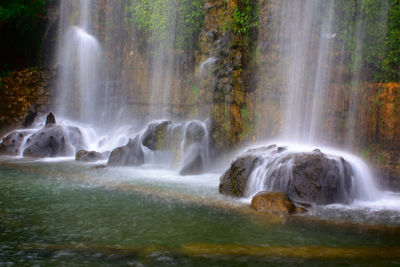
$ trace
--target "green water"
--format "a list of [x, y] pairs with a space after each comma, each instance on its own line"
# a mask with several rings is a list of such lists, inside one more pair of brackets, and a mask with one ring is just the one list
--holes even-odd
[[[207, 182], [196, 184], [195, 190], [189, 183], [171, 182], [160, 182], [161, 178], [146, 182], [145, 177], [135, 178], [133, 171], [107, 169], [93, 170], [87, 165], [82, 165], [72, 162], [46, 163], [10, 162], [0, 164], [0, 266], [67, 266], [129, 265], [134, 266], [250, 266], [281, 265], [290, 266], [294, 264], [315, 265], [371, 265], [388, 266], [400, 264], [400, 241], [399, 231], [390, 231], [337, 226], [292, 219], [277, 221], [250, 215], [235, 209], [225, 209], [212, 204], [218, 197], [216, 189]], [[346, 248], [345, 254], [328, 255], [326, 248]], [[304, 247], [312, 251], [294, 255], [290, 252]], [[371, 249], [372, 253], [357, 254], [360, 249]], [[259, 248], [266, 250], [260, 253], [254, 253]], [[277, 253], [268, 248], [279, 248]], [[320, 251], [322, 256], [312, 255]], [[193, 197], [185, 199], [185, 194]]]

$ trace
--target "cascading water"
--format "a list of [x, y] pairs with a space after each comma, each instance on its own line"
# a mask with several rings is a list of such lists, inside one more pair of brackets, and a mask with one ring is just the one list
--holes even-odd
[[[261, 165], [253, 171], [250, 177], [246, 194], [249, 198], [261, 190], [269, 190], [288, 191], [287, 186], [292, 184], [295, 154], [289, 157], [287, 153], [311, 153], [319, 144], [339, 145], [332, 140], [332, 129], [326, 126], [332, 122], [332, 111], [328, 108], [336, 101], [344, 101], [332, 97], [332, 91], [341, 81], [335, 80], [338, 76], [335, 72], [335, 64], [338, 52], [338, 34], [341, 24], [355, 25], [356, 32], [346, 32], [355, 36], [346, 36], [346, 38], [357, 38], [357, 50], [362, 50], [362, 30], [359, 16], [347, 18], [351, 21], [339, 21], [340, 4], [336, 1], [323, 1], [306, 0], [294, 2], [274, 1], [270, 2], [280, 7], [268, 14], [273, 22], [268, 34], [260, 32], [260, 39], [267, 35], [269, 39], [269, 44], [260, 43], [259, 49], [265, 49], [263, 45], [269, 47], [273, 53], [278, 53], [278, 64], [273, 67], [279, 82], [280, 102], [282, 117], [282, 124], [279, 139], [291, 140], [287, 143], [298, 142], [288, 146], [288, 152], [279, 153], [263, 152]], [[328, 152], [328, 157], [342, 157], [351, 164], [353, 172], [353, 183], [346, 186], [352, 186], [352, 195], [357, 199], [371, 200], [380, 196], [379, 192], [376, 188], [369, 170], [361, 160], [345, 152], [326, 148], [320, 148], [324, 153]], [[364, 1], [357, 1], [355, 14], [361, 13], [364, 7]], [[361, 70], [355, 70], [354, 81], [355, 86], [361, 79]], [[378, 11], [380, 21], [385, 20], [385, 5], [381, 5], [383, 10]], [[354, 120], [355, 113], [349, 115], [347, 124], [350, 128], [356, 125], [350, 121]], [[353, 138], [348, 136], [355, 132], [351, 129], [347, 129], [345, 134], [347, 141]], [[336, 183], [343, 183], [344, 175], [339, 171]], [[277, 172], [285, 179], [274, 180]], [[270, 73], [271, 65], [267, 63], [265, 71]], [[334, 169], [342, 169], [341, 163]], [[266, 84], [266, 90], [270, 90], [270, 85]], [[358, 98], [353, 92], [352, 98]], [[347, 142], [348, 149], [352, 146]], [[307, 146], [303, 144], [315, 144]], [[296, 149], [300, 147], [303, 151]]]
[[[91, 0], [81, 0], [79, 3], [79, 9], [68, 1], [62, 1], [61, 6], [61, 13], [63, 14], [60, 21], [61, 37], [59, 38], [57, 64], [60, 68], [60, 76], [58, 83], [55, 104], [56, 115], [66, 118], [72, 119], [83, 122], [95, 123], [99, 118], [99, 114], [102, 108], [100, 96], [100, 85], [99, 81], [102, 62], [102, 53], [99, 43], [94, 36], [89, 33], [91, 30], [91, 15], [93, 4]], [[70, 20], [71, 12], [79, 12], [79, 20], [71, 23]]]

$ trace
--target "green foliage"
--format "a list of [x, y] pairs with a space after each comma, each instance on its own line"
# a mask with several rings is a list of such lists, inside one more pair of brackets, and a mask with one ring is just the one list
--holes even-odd
[[202, 28], [204, 23], [204, 15], [203, 6], [205, 0], [130, 0], [126, 9], [127, 15], [127, 23], [128, 27], [134, 27], [141, 32], [149, 36], [149, 42], [156, 42], [165, 46], [173, 46], [180, 49], [188, 49], [192, 48], [195, 42], [196, 36]]
[[387, 81], [400, 81], [400, 2], [397, 0], [395, 1], [391, 1], [391, 5], [389, 11], [387, 35], [385, 43], [386, 47], [386, 51], [385, 56], [383, 62], [383, 69], [384, 79]]
[[335, 25], [337, 35], [339, 42], [350, 55], [350, 65], [352, 73], [359, 73], [370, 80], [387, 82], [399, 80], [400, 48], [400, 4], [398, 0], [336, 0], [335, 5], [337, 26]]
[[258, 7], [256, 2], [252, 0], [242, 0], [235, 7], [232, 20], [234, 33], [240, 35], [247, 35], [251, 29], [258, 27], [258, 10], [254, 7]]
[[16, 25], [17, 30], [21, 35], [27, 32], [32, 30], [34, 23], [42, 17], [45, 13], [45, 8], [47, 0], [2, 0], [0, 6], [0, 23], [8, 23]]

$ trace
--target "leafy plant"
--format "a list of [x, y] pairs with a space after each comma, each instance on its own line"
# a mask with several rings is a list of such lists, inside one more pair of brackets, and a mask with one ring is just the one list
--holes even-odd
[[350, 58], [350, 65], [352, 73], [358, 73], [367, 79], [379, 82], [399, 81], [400, 77], [400, 4], [398, 0], [336, 0], [335, 3], [337, 25], [335, 25], [339, 42], [345, 50], [349, 52]]
[[28, 31], [32, 30], [33, 24], [42, 17], [44, 16], [46, 10], [45, 9], [47, 0], [2, 0], [0, 6], [0, 23], [6, 23], [15, 24], [20, 34], [24, 34]]

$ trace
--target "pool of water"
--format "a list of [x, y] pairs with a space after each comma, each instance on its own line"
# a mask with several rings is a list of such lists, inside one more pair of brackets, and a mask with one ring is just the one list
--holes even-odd
[[[400, 213], [396, 205], [384, 207], [378, 201], [374, 203], [355, 203], [350, 206], [333, 205], [326, 207], [315, 207], [303, 216], [281, 217], [258, 214], [250, 210], [247, 202], [223, 197], [218, 194], [219, 173], [196, 176], [180, 177], [175, 171], [159, 169], [148, 166], [140, 168], [92, 168], [93, 165], [74, 162], [70, 159], [53, 161], [2, 158], [0, 162], [0, 266], [40, 265], [45, 266], [73, 265], [78, 266], [118, 265], [145, 266], [239, 266], [277, 264], [288, 266], [299, 263], [304, 265], [349, 264], [390, 266], [400, 264]], [[395, 204], [399, 195], [387, 193], [387, 202], [392, 196]]]

